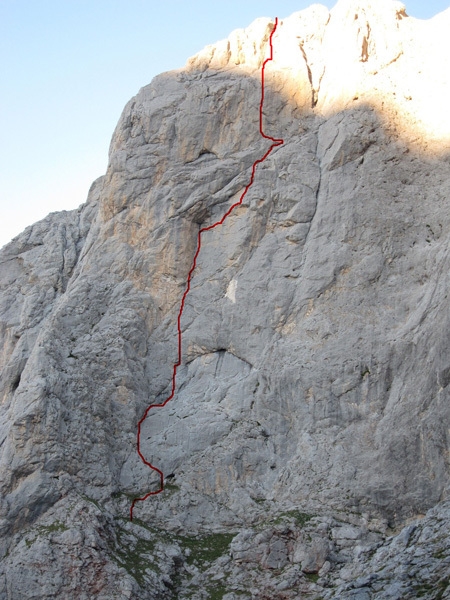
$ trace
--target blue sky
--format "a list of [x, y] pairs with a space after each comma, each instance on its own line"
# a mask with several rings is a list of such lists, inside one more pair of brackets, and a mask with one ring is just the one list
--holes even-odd
[[[188, 58], [206, 45], [227, 37], [233, 29], [246, 26], [259, 16], [285, 17], [314, 3], [302, 0], [229, 0], [220, 3], [209, 0], [0, 0], [0, 57], [1, 61], [0, 100], [0, 247], [29, 225], [52, 211], [75, 208], [84, 202], [91, 182], [106, 171], [108, 148], [112, 133], [125, 103], [158, 73], [183, 66]], [[450, 6], [450, 0], [412, 0], [406, 3], [407, 13], [418, 18], [429, 18]], [[329, 9], [335, 2], [322, 1]]]

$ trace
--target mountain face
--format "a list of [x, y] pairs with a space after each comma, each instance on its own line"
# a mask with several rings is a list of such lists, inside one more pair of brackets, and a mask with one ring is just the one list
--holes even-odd
[[149, 405], [163, 403], [170, 393], [178, 349], [177, 318], [201, 230], [220, 220], [248, 186], [253, 165], [272, 144], [260, 134], [261, 75], [275, 21], [263, 18], [191, 58], [184, 69], [159, 75], [126, 105], [112, 139], [107, 173], [92, 185], [87, 202], [76, 211], [55, 213], [24, 231], [0, 252], [0, 437], [0, 599], [45, 598], [110, 599], [219, 598], [290, 599], [450, 598], [449, 476], [450, 472], [450, 298], [450, 115], [449, 107], [450, 10], [424, 23], [409, 17], [403, 4], [390, 0], [340, 0], [331, 12], [319, 4], [280, 20], [273, 35], [273, 60], [266, 64], [262, 121], [266, 135], [285, 141], [257, 166], [252, 187], [222, 225], [205, 232], [181, 318], [182, 352], [174, 397], [164, 408], [151, 410], [142, 425], [140, 445], [143, 456], [165, 474], [165, 491], [136, 504], [132, 523], [128, 517], [132, 500], [158, 488], [158, 476], [141, 461], [136, 450], [137, 425]]

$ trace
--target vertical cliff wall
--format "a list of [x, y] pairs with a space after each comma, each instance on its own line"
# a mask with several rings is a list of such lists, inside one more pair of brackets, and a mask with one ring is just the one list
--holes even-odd
[[[216, 222], [247, 186], [252, 165], [269, 147], [259, 134], [260, 75], [274, 21], [262, 19], [191, 58], [184, 69], [159, 75], [127, 104], [112, 138], [108, 172], [93, 184], [87, 203], [77, 211], [55, 214], [26, 230], [0, 253], [1, 417], [0, 436], [2, 564], [0, 598], [52, 598], [188, 597], [187, 573], [198, 580], [197, 598], [203, 598], [217, 573], [223, 572], [236, 588], [259, 598], [322, 594], [330, 581], [346, 582], [341, 564], [353, 564], [347, 547], [377, 548], [389, 532], [446, 500], [449, 472], [449, 397], [450, 370], [448, 330], [449, 149], [448, 84], [447, 72], [449, 11], [428, 22], [413, 20], [400, 2], [341, 0], [331, 12], [319, 5], [281, 20], [273, 39], [274, 59], [267, 67], [264, 125], [267, 134], [285, 140], [258, 168], [253, 188], [223, 226], [205, 235], [182, 321], [183, 353], [176, 396], [166, 409], [150, 414], [143, 427], [142, 452], [166, 474], [167, 492], [136, 507], [137, 523], [127, 523], [130, 500], [157, 486], [157, 480], [136, 454], [136, 425], [146, 407], [167, 397], [177, 353], [176, 318], [200, 228]], [[327, 565], [318, 585], [306, 577]], [[230, 539], [233, 577], [224, 563]], [[439, 561], [427, 570], [446, 580]], [[217, 551], [205, 559], [199, 539]], [[253, 575], [248, 565], [259, 564], [266, 576]], [[264, 527], [266, 538], [254, 540], [256, 526]], [[359, 576], [355, 566], [347, 570], [348, 581]], [[440, 532], [432, 513], [430, 531]]]

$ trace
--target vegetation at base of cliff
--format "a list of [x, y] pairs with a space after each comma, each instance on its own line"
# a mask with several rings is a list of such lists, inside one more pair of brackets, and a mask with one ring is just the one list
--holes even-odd
[[443, 580], [433, 584], [429, 583], [423, 583], [414, 587], [414, 592], [417, 598], [428, 597], [434, 600], [442, 600], [444, 594], [447, 590], [450, 585], [450, 577]]
[[180, 488], [179, 486], [174, 484], [170, 484], [166, 483], [164, 486], [164, 491], [167, 493], [174, 493], [180, 490]]
[[65, 524], [60, 521], [55, 521], [55, 522], [49, 525], [43, 525], [38, 527], [39, 534], [40, 533], [46, 533], [61, 532], [66, 531], [69, 529]]
[[[148, 575], [150, 571], [161, 574], [161, 570], [155, 562], [154, 554], [157, 543], [163, 539], [167, 542], [174, 542], [182, 548], [186, 557], [186, 562], [195, 566], [201, 570], [228, 552], [230, 544], [235, 534], [223, 533], [216, 533], [203, 536], [179, 536], [160, 531], [147, 525], [139, 519], [134, 519], [137, 525], [144, 527], [147, 531], [151, 531], [156, 537], [152, 540], [145, 540], [141, 538], [135, 541], [129, 531], [120, 526], [116, 526], [116, 544], [110, 547], [110, 555], [118, 565], [126, 570], [137, 582], [141, 587], [148, 584]], [[212, 582], [208, 590], [208, 598], [215, 600], [220, 600], [227, 591], [220, 582]], [[174, 575], [174, 587], [178, 588], [181, 582], [180, 573]]]
[[208, 594], [208, 599], [211, 600], [222, 600], [224, 595], [228, 592], [226, 588], [223, 584], [219, 584], [215, 586], [209, 586], [206, 590]]
[[153, 541], [138, 539], [132, 548], [130, 544], [125, 530], [121, 528], [117, 528], [117, 546], [113, 548], [110, 555], [120, 567], [122, 567], [134, 578], [141, 587], [146, 584], [145, 576], [147, 569], [157, 573], [161, 572], [159, 566], [154, 562], [152, 553], [155, 547], [155, 542]]
[[317, 583], [319, 576], [317, 573], [305, 573], [304, 575], [310, 582]]
[[279, 514], [272, 522], [274, 524], [279, 524], [289, 519], [294, 519], [298, 526], [302, 527], [314, 517], [314, 515], [308, 514], [295, 509], [296, 510], [287, 511]]
[[50, 533], [61, 532], [67, 531], [69, 528], [65, 524], [60, 521], [56, 521], [49, 525], [41, 525], [29, 533], [34, 533], [36, 537], [30, 538], [25, 538], [24, 541], [28, 548], [32, 546], [34, 542], [39, 538], [37, 537], [43, 536]]
[[111, 494], [111, 498], [113, 499], [117, 499], [126, 498], [131, 502], [137, 497], [135, 496], [137, 495], [122, 491], [116, 491]]
[[83, 494], [81, 494], [81, 498], [84, 500], [89, 502], [93, 504], [100, 510], [102, 510], [102, 508], [97, 500], [94, 499]]
[[[222, 600], [225, 594], [229, 593], [231, 590], [222, 583], [218, 582], [207, 586], [201, 589], [198, 585], [193, 586], [189, 586], [188, 589], [185, 589], [180, 597], [185, 598], [186, 600], [199, 597], [198, 594], [201, 591], [207, 593], [207, 600]], [[239, 596], [244, 600], [251, 597], [250, 592], [239, 590], [233, 589], [232, 591], [235, 596]]]
[[210, 563], [216, 560], [227, 552], [231, 542], [235, 534], [229, 533], [215, 533], [205, 536], [182, 536], [177, 539], [184, 550], [188, 549], [190, 551], [186, 560], [188, 564], [194, 564], [198, 565], [204, 563]]

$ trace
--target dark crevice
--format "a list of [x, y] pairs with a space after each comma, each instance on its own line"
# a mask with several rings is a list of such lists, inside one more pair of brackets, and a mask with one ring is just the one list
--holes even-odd
[[11, 384], [11, 392], [14, 393], [18, 388], [20, 384], [21, 378], [21, 373], [18, 373], [14, 378]]
[[313, 108], [317, 105], [318, 99], [318, 91], [314, 89], [312, 73], [305, 50], [303, 44], [300, 44], [299, 47], [302, 53], [306, 66], [308, 75], [308, 79], [311, 87], [311, 107]]
[[217, 159], [219, 158], [215, 153], [207, 149], [203, 148], [197, 156], [197, 157], [191, 160], [185, 162], [185, 164], [190, 164], [198, 162], [198, 161], [205, 162], [208, 160]]
[[312, 228], [313, 222], [315, 218], [317, 212], [322, 182], [322, 169], [321, 160], [317, 153], [317, 147], [316, 152], [317, 163], [319, 171], [319, 180], [315, 194], [315, 206], [313, 214], [309, 222], [309, 228], [305, 240], [304, 245], [306, 246], [307, 241]]
[[228, 351], [225, 349], [218, 349], [216, 352], [218, 355], [214, 376], [216, 376], [218, 372], [220, 372], [222, 365], [224, 360], [225, 354]]
[[205, 356], [213, 354], [217, 354], [218, 356], [216, 371], [217, 373], [217, 368], [221, 365], [225, 357], [225, 354], [229, 354], [235, 358], [241, 361], [247, 365], [252, 369], [254, 368], [252, 364], [245, 359], [239, 356], [234, 352], [224, 348], [220, 348], [215, 350], [211, 350], [195, 356], [188, 360], [186, 360], [186, 367], [202, 356]]
[[202, 156], [209, 155], [215, 157], [213, 158], [218, 158], [216, 154], [215, 153], [211, 151], [206, 149], [202, 149], [198, 156], [199, 159]]

